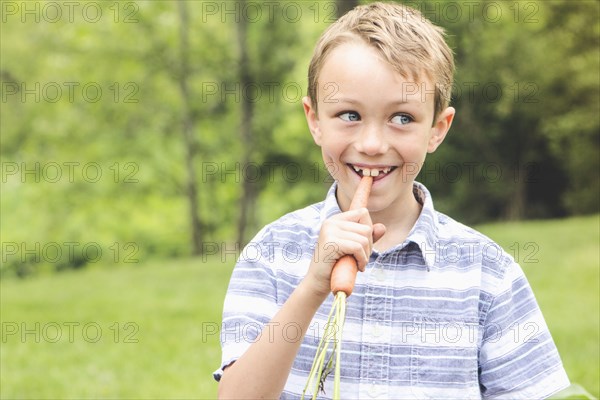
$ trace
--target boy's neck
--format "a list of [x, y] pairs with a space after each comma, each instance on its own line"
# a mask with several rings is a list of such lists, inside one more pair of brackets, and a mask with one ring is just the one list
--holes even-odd
[[393, 215], [376, 213], [371, 213], [372, 223], [383, 223], [386, 227], [386, 232], [382, 238], [374, 244], [374, 248], [380, 252], [385, 251], [405, 241], [420, 215], [423, 206], [417, 201], [412, 192], [404, 201], [397, 205], [398, 209]]

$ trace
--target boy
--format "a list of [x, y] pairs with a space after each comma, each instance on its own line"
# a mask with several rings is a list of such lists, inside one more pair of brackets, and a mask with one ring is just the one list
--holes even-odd
[[[414, 180], [427, 154], [437, 149], [450, 127], [456, 110], [447, 105], [454, 67], [452, 52], [445, 43], [442, 30], [423, 18], [419, 12], [398, 4], [375, 3], [357, 7], [328, 28], [318, 42], [309, 69], [309, 94], [303, 103], [309, 129], [335, 182], [324, 201], [285, 216], [262, 229], [243, 252], [233, 272], [224, 307], [222, 338], [223, 356], [221, 368], [215, 373], [221, 398], [300, 398], [332, 303], [329, 280], [334, 262], [345, 253], [355, 256], [360, 271], [353, 294], [348, 299], [341, 360], [341, 398], [418, 398], [453, 399], [490, 398], [532, 399], [548, 397], [569, 384], [559, 356], [525, 276], [514, 260], [486, 237], [434, 210], [430, 192]], [[347, 211], [362, 174], [375, 176], [367, 208]], [[332, 395], [331, 379], [325, 380], [323, 398]]]

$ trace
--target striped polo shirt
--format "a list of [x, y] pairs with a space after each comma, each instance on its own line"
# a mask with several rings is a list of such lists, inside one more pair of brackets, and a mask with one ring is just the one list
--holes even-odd
[[[552, 338], [523, 271], [513, 258], [487, 237], [435, 210], [428, 189], [415, 181], [413, 193], [422, 206], [421, 214], [404, 242], [386, 251], [373, 250], [365, 272], [358, 274], [355, 289], [348, 299], [341, 357], [341, 398], [380, 399], [473, 399], [486, 398], [533, 399], [545, 398], [568, 386], [569, 382]], [[263, 228], [241, 253], [233, 272], [225, 300], [221, 330], [222, 364], [213, 376], [219, 381], [224, 367], [237, 360], [261, 334], [269, 334], [268, 323], [305, 275], [311, 262], [321, 226], [324, 220], [341, 211], [336, 200], [334, 183], [324, 201], [286, 215]], [[334, 299], [331, 294], [314, 316], [293, 365], [281, 399], [298, 399], [302, 393]], [[301, 340], [300, 327], [291, 322], [280, 331], [286, 340]], [[329, 376], [317, 398], [331, 398], [333, 377]]]

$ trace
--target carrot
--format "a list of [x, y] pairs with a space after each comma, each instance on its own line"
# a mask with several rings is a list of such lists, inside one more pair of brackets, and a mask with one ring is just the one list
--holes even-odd
[[[302, 400], [309, 387], [314, 387], [312, 399], [315, 399], [327, 376], [333, 367], [333, 355], [335, 355], [335, 364], [333, 398], [340, 399], [341, 356], [342, 334], [346, 316], [346, 300], [353, 290], [358, 269], [356, 258], [351, 255], [343, 255], [334, 265], [331, 276], [331, 290], [336, 296], [326, 324], [326, 330], [320, 339], [307, 382], [303, 391]], [[361, 180], [350, 205], [350, 210], [366, 207], [373, 180], [372, 176], [364, 176]], [[330, 354], [329, 361], [325, 364], [326, 354]], [[331, 345], [333, 346], [329, 352]]]
[[[340, 291], [345, 293], [346, 297], [350, 296], [353, 290], [358, 269], [357, 260], [351, 255], [343, 255], [336, 263], [333, 268], [331, 278], [330, 285], [332, 293], [335, 295]], [[373, 180], [373, 177], [369, 176], [363, 176], [355, 193], [351, 202], [350, 210], [366, 207], [368, 200]]]

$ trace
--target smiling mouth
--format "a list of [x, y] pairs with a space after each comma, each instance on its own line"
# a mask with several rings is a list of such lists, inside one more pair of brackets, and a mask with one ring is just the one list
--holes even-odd
[[377, 168], [373, 168], [361, 167], [350, 164], [346, 164], [350, 167], [360, 176], [367, 176], [376, 177], [377, 179], [381, 179], [398, 167], [393, 166], [391, 167]]

